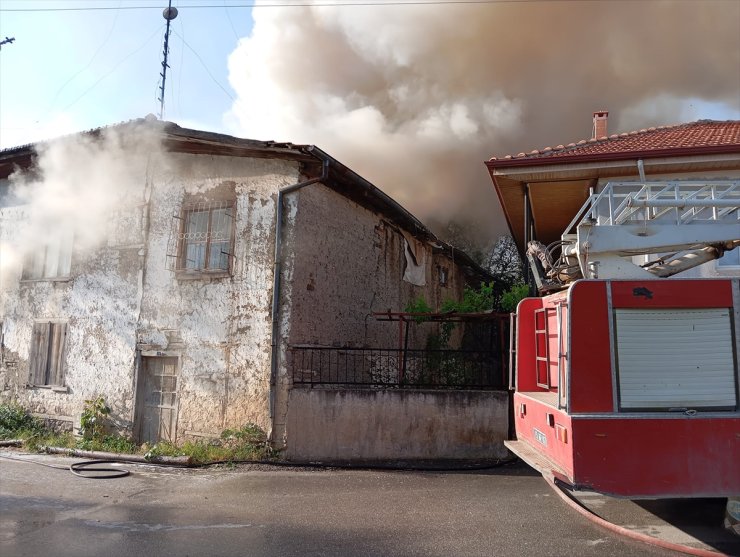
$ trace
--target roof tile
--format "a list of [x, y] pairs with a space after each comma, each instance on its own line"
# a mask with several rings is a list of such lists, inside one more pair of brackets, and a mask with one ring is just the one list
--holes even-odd
[[[694, 122], [669, 126], [652, 127], [638, 131], [625, 132], [597, 139], [583, 139], [575, 143], [570, 143], [565, 147], [559, 145], [554, 149], [533, 150], [530, 154], [520, 153], [513, 158], [539, 160], [566, 157], [590, 157], [596, 155], [618, 155], [636, 152], [655, 152], [657, 156], [662, 151], [669, 150], [673, 151], [683, 149], [692, 150], [705, 148], [709, 150], [718, 147], [737, 147], [740, 153], [740, 120], [717, 121], [709, 120], [701, 120]], [[504, 159], [512, 158], [507, 155]]]

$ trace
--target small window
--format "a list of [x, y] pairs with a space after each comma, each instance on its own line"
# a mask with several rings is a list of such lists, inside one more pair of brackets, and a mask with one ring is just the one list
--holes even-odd
[[723, 268], [740, 267], [740, 246], [725, 252], [723, 256], [717, 260], [717, 267]]
[[67, 331], [67, 323], [63, 322], [42, 321], [34, 323], [32, 335], [31, 351], [29, 359], [29, 384], [36, 386], [63, 386], [65, 377], [64, 355]]
[[24, 262], [22, 280], [43, 280], [65, 278], [70, 276], [73, 238], [71, 231], [63, 231], [57, 234], [49, 234], [45, 241], [39, 243], [35, 250], [28, 254]]
[[185, 205], [182, 212], [178, 245], [176, 270], [191, 272], [229, 272], [233, 255], [233, 224], [234, 202], [220, 202], [201, 203], [194, 205]]

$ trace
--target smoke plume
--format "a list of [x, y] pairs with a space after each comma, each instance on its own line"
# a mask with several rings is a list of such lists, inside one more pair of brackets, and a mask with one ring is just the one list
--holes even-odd
[[121, 210], [143, 200], [148, 160], [159, 152], [159, 140], [153, 130], [142, 124], [102, 130], [99, 136], [77, 135], [37, 145], [36, 162], [31, 169], [16, 172], [10, 176], [10, 206], [0, 210], [0, 285], [12, 277], [20, 276], [21, 268], [28, 265], [35, 255], [41, 254], [40, 260], [49, 259], [49, 250], [55, 250], [53, 265], [64, 265], [61, 259], [70, 258], [72, 249], [78, 258], [88, 256], [110, 239], [110, 232], [116, 216]]
[[590, 138], [593, 110], [610, 110], [609, 134], [706, 117], [702, 107], [711, 106], [736, 118], [740, 107], [740, 2], [604, 2], [516, 2], [475, 5], [436, 5], [260, 7], [253, 10], [254, 26], [250, 36], [242, 40], [229, 59], [230, 82], [238, 94], [230, 116], [236, 132], [246, 137], [317, 144], [383, 189], [423, 220], [477, 220], [488, 239], [506, 230], [483, 161], [490, 157]]

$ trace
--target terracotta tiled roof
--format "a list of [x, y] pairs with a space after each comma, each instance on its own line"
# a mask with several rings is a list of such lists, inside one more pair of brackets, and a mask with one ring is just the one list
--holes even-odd
[[641, 154], [639, 156], [660, 156], [666, 154], [679, 154], [708, 153], [735, 151], [740, 152], [740, 120], [723, 121], [701, 120], [695, 122], [671, 126], [653, 127], [627, 133], [616, 134], [596, 139], [583, 140], [565, 145], [561, 145], [499, 158], [494, 157], [490, 159], [489, 166], [506, 166], [510, 164], [544, 164], [553, 159], [560, 159], [592, 160], [617, 159]]

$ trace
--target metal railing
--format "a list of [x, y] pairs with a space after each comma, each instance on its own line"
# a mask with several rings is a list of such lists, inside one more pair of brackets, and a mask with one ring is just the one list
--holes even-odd
[[395, 388], [480, 389], [493, 390], [506, 388], [503, 368], [500, 360], [493, 351], [389, 349], [347, 348], [294, 346], [289, 349], [288, 364], [294, 385], [363, 386], [377, 388]]

